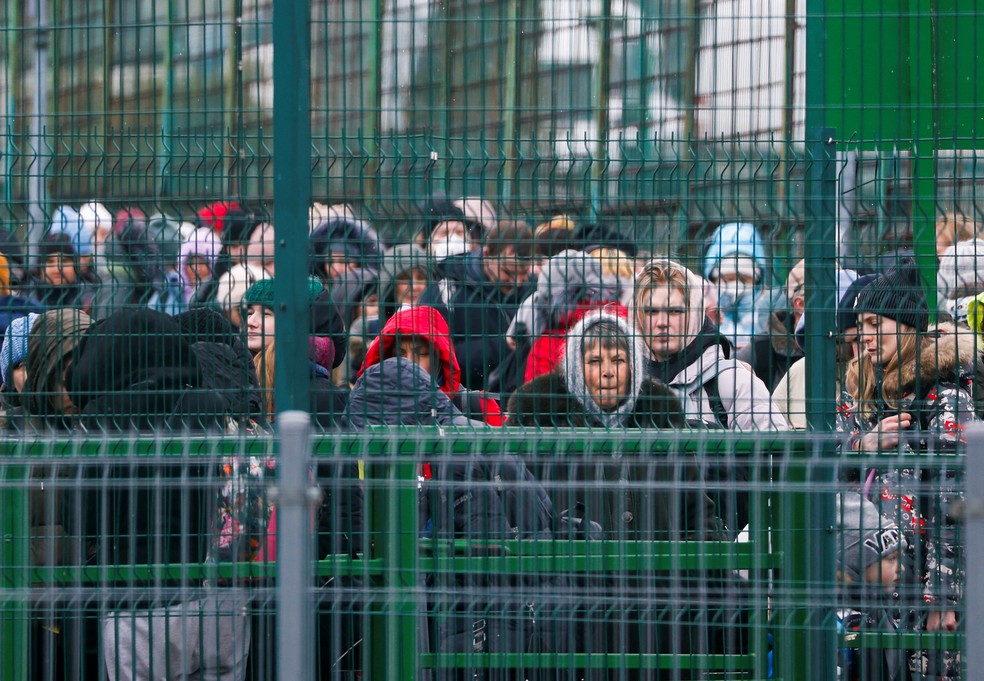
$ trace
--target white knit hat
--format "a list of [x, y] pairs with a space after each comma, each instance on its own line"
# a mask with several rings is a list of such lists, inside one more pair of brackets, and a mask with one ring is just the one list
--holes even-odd
[[967, 296], [972, 296], [984, 291], [984, 240], [975, 239], [968, 241], [961, 241], [949, 247], [941, 253], [937, 282], [938, 293], [941, 297], [951, 300]]

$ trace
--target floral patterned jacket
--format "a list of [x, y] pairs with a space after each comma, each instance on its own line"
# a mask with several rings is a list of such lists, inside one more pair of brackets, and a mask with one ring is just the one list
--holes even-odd
[[842, 446], [845, 451], [853, 451], [858, 441], [882, 419], [903, 412], [913, 415], [913, 426], [885, 466], [866, 466], [861, 470], [844, 470], [844, 477], [861, 485], [861, 491], [880, 507], [883, 516], [896, 522], [902, 530], [906, 545], [902, 558], [906, 571], [902, 580], [921, 583], [923, 600], [928, 603], [956, 603], [962, 596], [963, 572], [960, 567], [962, 544], [954, 511], [957, 503], [962, 499], [963, 435], [966, 425], [977, 420], [972, 395], [972, 373], [968, 368], [973, 359], [958, 334], [942, 332], [937, 343], [926, 345], [914, 366], [904, 367], [893, 377], [882, 377], [883, 393], [897, 405], [894, 409], [881, 402], [877, 410], [866, 418], [855, 412], [855, 401], [849, 393], [842, 394], [838, 407], [837, 430], [848, 437]]

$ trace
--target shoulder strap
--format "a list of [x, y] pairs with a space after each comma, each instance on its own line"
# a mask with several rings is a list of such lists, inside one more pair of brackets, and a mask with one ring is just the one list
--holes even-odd
[[728, 428], [728, 413], [720, 397], [718, 386], [717, 374], [703, 384], [703, 387], [707, 395], [710, 406], [717, 422], [725, 428]]

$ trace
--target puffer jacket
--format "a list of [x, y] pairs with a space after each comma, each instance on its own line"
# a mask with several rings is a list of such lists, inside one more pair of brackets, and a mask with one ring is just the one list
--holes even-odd
[[[222, 432], [229, 423], [229, 404], [213, 391], [203, 388], [197, 357], [172, 317], [143, 308], [117, 312], [90, 326], [77, 352], [66, 381], [73, 404], [80, 410], [79, 426], [90, 432], [123, 433], [146, 432], [163, 433]], [[101, 485], [83, 489], [66, 508], [80, 520], [87, 558], [101, 563], [124, 565], [204, 561], [208, 544], [212, 507], [218, 489], [208, 482], [215, 479], [216, 468], [204, 457], [181, 458], [169, 461], [153, 456], [146, 460], [116, 461], [94, 466], [86, 465], [81, 474], [101, 480]], [[148, 607], [166, 602], [171, 597], [165, 592], [152, 596], [143, 593], [125, 596], [128, 607]], [[178, 585], [181, 576], [174, 577], [173, 584]]]
[[[925, 603], [939, 603], [944, 610], [961, 600], [963, 588], [963, 575], [955, 509], [962, 497], [960, 477], [963, 434], [967, 424], [977, 421], [970, 388], [974, 370], [974, 339], [970, 333], [957, 333], [953, 325], [940, 325], [925, 334], [932, 342], [924, 342], [917, 360], [881, 377], [876, 409], [867, 416], [858, 413], [855, 399], [845, 391], [838, 406], [837, 427], [846, 437], [843, 447], [851, 452], [862, 437], [884, 418], [903, 412], [913, 415], [913, 427], [899, 445], [899, 455], [910, 456], [911, 465], [844, 470], [846, 481], [861, 486], [862, 492], [878, 505], [883, 515], [899, 525], [906, 540], [903, 580], [911, 588], [920, 589]], [[932, 456], [932, 465], [919, 465], [926, 455]]]
[[727, 341], [719, 336], [707, 321], [699, 335], [673, 358], [665, 362], [650, 361], [650, 376], [666, 383], [679, 394], [684, 403], [687, 417], [738, 431], [784, 431], [789, 428], [779, 407], [773, 403], [769, 388], [743, 364], [736, 359], [729, 358]]
[[[420, 531], [427, 536], [449, 539], [472, 539], [481, 542], [553, 537], [555, 514], [549, 497], [521, 460], [508, 456], [489, 458], [480, 455], [421, 462], [422, 469], [431, 472], [423, 477], [420, 489]], [[424, 583], [432, 609], [439, 614], [434, 650], [447, 653], [559, 652], [567, 637], [556, 595], [560, 585], [557, 578], [540, 576], [519, 579], [476, 571], [458, 574], [427, 574]], [[367, 367], [351, 391], [345, 422], [356, 430], [377, 425], [422, 425], [488, 427], [463, 415], [417, 364], [396, 356]], [[475, 669], [443, 672], [437, 678], [472, 678], [480, 666]]]
[[501, 426], [503, 421], [499, 404], [483, 392], [464, 389], [461, 383], [461, 371], [446, 321], [436, 309], [426, 306], [420, 306], [398, 312], [387, 321], [377, 338], [373, 340], [368, 349], [359, 376], [369, 367], [394, 354], [399, 337], [417, 336], [426, 339], [439, 360], [441, 372], [438, 387], [454, 404], [465, 415], [493, 426]]

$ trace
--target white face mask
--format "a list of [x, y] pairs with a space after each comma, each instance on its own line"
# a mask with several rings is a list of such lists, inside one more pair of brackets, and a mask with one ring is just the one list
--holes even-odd
[[722, 304], [738, 301], [744, 294], [751, 290], [752, 286], [740, 280], [719, 283], [719, 296]]
[[436, 241], [431, 242], [430, 247], [430, 253], [435, 259], [442, 260], [452, 256], [467, 253], [470, 249], [468, 243], [464, 237], [454, 234], [450, 234]]

